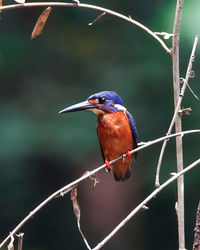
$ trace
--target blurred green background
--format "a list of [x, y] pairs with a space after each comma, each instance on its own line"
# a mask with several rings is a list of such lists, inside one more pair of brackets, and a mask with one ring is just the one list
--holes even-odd
[[[53, 8], [42, 35], [33, 40], [30, 39], [32, 30], [38, 17], [45, 8], [32, 8], [5, 11], [0, 14], [0, 118], [0, 164], [1, 168], [0, 181], [0, 240], [2, 241], [24, 217], [49, 195], [59, 188], [77, 178], [84, 172], [95, 168], [103, 163], [96, 133], [96, 116], [90, 112], [79, 112], [61, 116], [57, 112], [68, 106], [84, 100], [91, 94], [104, 90], [115, 90], [122, 98], [126, 107], [134, 115], [139, 135], [139, 141], [149, 141], [166, 134], [173, 112], [173, 99], [171, 59], [155, 40], [137, 27], [111, 16], [106, 15], [98, 22], [92, 26], [87, 26], [99, 13], [91, 10], [74, 8]], [[82, 228], [90, 244], [94, 246], [108, 234], [122, 219], [154, 189], [155, 172], [161, 144], [140, 152], [137, 165], [133, 169], [131, 179], [123, 184], [115, 182], [113, 176], [104, 172], [99, 173], [100, 183], [94, 189], [92, 181], [86, 181], [79, 186], [79, 199], [82, 213], [81, 222]], [[125, 226], [103, 249], [159, 249], [166, 250], [177, 249], [177, 220], [174, 208], [177, 194], [175, 182], [149, 203], [149, 210], [140, 213]], [[23, 250], [86, 249], [77, 228], [69, 195], [51, 202], [19, 231], [25, 233]], [[176, 0], [154, 0], [138, 1], [134, 0], [108, 1], [100, 0], [87, 2], [117, 11], [138, 20], [154, 31], [172, 32]], [[184, 2], [180, 39], [180, 50], [181, 76], [184, 77], [194, 38], [200, 28], [200, 0], [192, 0]], [[196, 211], [200, 196], [199, 167], [185, 175], [186, 248], [192, 249]], [[183, 130], [200, 128], [199, 103], [187, 89], [182, 106], [192, 108], [191, 116], [183, 116]], [[199, 134], [184, 136], [184, 167], [199, 158]], [[161, 181], [168, 179], [170, 172], [176, 171], [175, 143], [173, 139], [168, 144], [161, 171]], [[198, 47], [194, 66], [195, 78], [190, 80], [190, 85], [196, 94], [200, 97], [200, 60]], [[166, 41], [170, 48], [172, 41]]]

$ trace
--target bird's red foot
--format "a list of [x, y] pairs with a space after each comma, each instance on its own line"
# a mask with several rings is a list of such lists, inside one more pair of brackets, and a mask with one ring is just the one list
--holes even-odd
[[111, 170], [111, 166], [108, 160], [107, 159], [106, 157], [105, 162], [106, 166], [108, 171], [110, 172]]
[[130, 158], [131, 158], [131, 155], [129, 150], [127, 150], [126, 153], [127, 157]]

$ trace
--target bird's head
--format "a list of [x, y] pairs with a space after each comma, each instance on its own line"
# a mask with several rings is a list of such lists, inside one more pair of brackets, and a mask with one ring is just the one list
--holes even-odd
[[104, 91], [92, 95], [89, 97], [88, 97], [86, 101], [73, 105], [60, 111], [59, 113], [64, 113], [77, 111], [86, 110], [90, 110], [97, 114], [97, 115], [106, 113], [110, 113], [122, 111], [126, 111], [126, 109], [123, 105], [122, 99], [114, 92], [112, 91]]

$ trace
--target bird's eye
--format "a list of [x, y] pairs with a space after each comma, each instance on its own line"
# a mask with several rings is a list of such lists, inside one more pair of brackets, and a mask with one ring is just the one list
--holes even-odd
[[99, 104], [104, 104], [106, 100], [107, 99], [103, 97], [98, 99]]

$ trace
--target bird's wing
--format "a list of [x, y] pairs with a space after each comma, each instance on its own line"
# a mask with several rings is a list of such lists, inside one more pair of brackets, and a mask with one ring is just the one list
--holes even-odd
[[105, 163], [105, 156], [103, 152], [102, 146], [99, 138], [99, 142], [101, 150], [102, 156]]
[[[137, 148], [137, 143], [138, 137], [137, 130], [135, 125], [134, 120], [131, 114], [127, 111], [126, 112], [127, 118], [128, 118], [132, 133], [132, 136], [134, 145], [134, 149]], [[137, 160], [137, 153], [134, 153], [135, 160]]]

